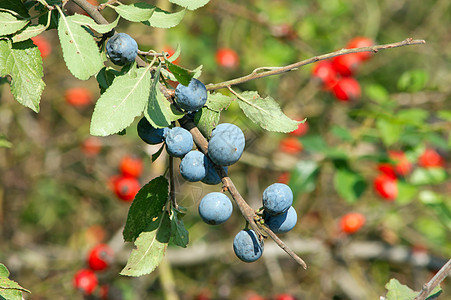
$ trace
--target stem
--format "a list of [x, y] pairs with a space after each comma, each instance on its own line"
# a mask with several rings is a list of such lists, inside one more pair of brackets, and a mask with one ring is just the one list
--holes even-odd
[[439, 285], [451, 272], [451, 258], [437, 273], [429, 282], [423, 285], [422, 289], [418, 295], [413, 299], [415, 300], [422, 300], [426, 299], [433, 289]]
[[[382, 50], [410, 45], [423, 44], [427, 43], [423, 40], [413, 40], [411, 37], [405, 40], [400, 42], [382, 45], [377, 45], [369, 47], [365, 47], [348, 49], [343, 49], [330, 53], [317, 56], [298, 62], [282, 67], [264, 67], [256, 69], [250, 74], [235, 79], [215, 84], [210, 84], [206, 86], [207, 90], [215, 90], [243, 83], [249, 81], [291, 71], [299, 67], [319, 61], [346, 54], [364, 52], [371, 52], [376, 53]], [[260, 72], [258, 71], [268, 69], [268, 71]]]
[[169, 194], [172, 208], [179, 210], [179, 209], [178, 205], [176, 201], [175, 184], [175, 180], [173, 168], [173, 157], [171, 156], [169, 156], [169, 176], [170, 190]]

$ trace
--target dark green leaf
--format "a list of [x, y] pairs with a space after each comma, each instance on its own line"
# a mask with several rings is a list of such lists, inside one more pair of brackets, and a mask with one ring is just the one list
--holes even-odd
[[339, 195], [341, 197], [349, 203], [353, 203], [362, 195], [366, 188], [366, 182], [362, 176], [354, 171], [346, 168], [340, 168], [335, 172], [334, 177], [334, 185], [335, 189]]
[[297, 163], [291, 173], [289, 184], [292, 190], [294, 195], [295, 200], [298, 196], [298, 195], [307, 193], [311, 192], [315, 189], [317, 177], [319, 173], [319, 166], [315, 161], [303, 160]]
[[30, 16], [28, 12], [28, 10], [25, 6], [22, 1], [14, 0], [2, 0], [1, 7], [2, 8], [10, 10], [15, 12], [19, 15], [24, 18], [29, 18]]
[[331, 129], [331, 133], [338, 137], [343, 141], [349, 141], [347, 142], [353, 141], [353, 139], [352, 135], [349, 131], [349, 130], [343, 127], [341, 127], [337, 125], [333, 125], [333, 126]]
[[165, 146], [165, 144], [163, 143], [160, 148], [156, 153], [152, 154], [152, 155], [151, 159], [153, 163], [161, 154]]
[[214, 111], [206, 107], [203, 107], [202, 109], [196, 112], [194, 119], [196, 125], [201, 132], [204, 137], [209, 138], [211, 135], [212, 130], [219, 124], [220, 117], [220, 113], [216, 111]]
[[193, 77], [195, 73], [195, 72], [184, 68], [179, 66], [172, 63], [166, 59], [165, 58], [165, 62], [169, 70], [175, 77], [180, 84], [187, 86]]
[[178, 214], [174, 209], [171, 218], [171, 230], [172, 234], [170, 242], [174, 244], [181, 247], [186, 248], [186, 247], [189, 242], [189, 234], [184, 225], [183, 220], [179, 218]]

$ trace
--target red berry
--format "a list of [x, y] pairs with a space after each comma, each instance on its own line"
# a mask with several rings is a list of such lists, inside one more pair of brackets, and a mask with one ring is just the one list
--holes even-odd
[[82, 292], [86, 295], [91, 295], [98, 285], [98, 280], [96, 275], [92, 270], [86, 269], [81, 269], [74, 275], [73, 282], [74, 287]]
[[275, 300], [295, 300], [297, 299], [293, 296], [289, 294], [279, 294], [275, 296]]
[[116, 179], [112, 179], [114, 180], [113, 185], [114, 183], [114, 191], [117, 196], [119, 199], [128, 202], [134, 201], [133, 200], [140, 189], [141, 188], [140, 184], [136, 178], [134, 177], [125, 176], [121, 176]]
[[394, 179], [396, 179], [397, 178], [395, 170], [393, 165], [389, 163], [382, 163], [378, 165], [378, 170], [382, 172], [384, 174]]
[[360, 213], [349, 213], [341, 217], [340, 224], [341, 230], [346, 233], [351, 234], [357, 232], [365, 223], [366, 219], [364, 215]]
[[280, 141], [279, 147], [280, 151], [287, 153], [293, 154], [297, 154], [303, 151], [303, 146], [299, 139], [295, 137], [286, 137]]
[[[355, 37], [350, 41], [346, 47], [346, 48], [350, 49], [354, 48], [369, 47], [374, 45], [374, 41], [372, 39], [365, 37]], [[363, 61], [368, 59], [372, 57], [372, 53], [370, 52], [359, 52], [361, 53], [356, 53], [361, 60]]]
[[404, 152], [402, 151], [389, 151], [388, 154], [389, 154], [389, 158], [395, 163], [394, 165], [394, 169], [396, 173], [402, 176], [406, 176], [407, 175], [411, 172], [412, 168], [412, 164], [411, 163], [407, 158]]
[[83, 153], [87, 156], [93, 156], [97, 155], [100, 151], [102, 147], [102, 143], [99, 137], [91, 136], [84, 140], [81, 145]]
[[343, 101], [347, 101], [359, 98], [361, 95], [361, 90], [358, 81], [351, 77], [345, 77], [347, 78], [342, 78], [338, 80], [337, 84], [333, 87], [332, 91], [337, 100]]
[[283, 172], [278, 178], [277, 182], [279, 183], [288, 184], [290, 180], [291, 175], [290, 172]]
[[312, 75], [314, 78], [318, 78], [322, 83], [324, 88], [327, 90], [331, 89], [337, 82], [338, 78], [337, 77], [337, 73], [333, 67], [331, 62], [324, 60], [326, 61], [321, 61], [315, 64], [312, 70]]
[[444, 167], [445, 162], [442, 156], [433, 149], [428, 148], [422, 153], [418, 159], [418, 163], [421, 167], [428, 168], [440, 167]]
[[[163, 48], [163, 52], [167, 52], [169, 54], [168, 57], [169, 59], [175, 52], [175, 51], [171, 46], [167, 45]], [[180, 59], [180, 55], [177, 59], [172, 62], [174, 64], [178, 64]]]
[[81, 107], [89, 105], [92, 101], [93, 97], [91, 91], [84, 87], [73, 87], [75, 88], [70, 88], [66, 90], [64, 95], [66, 102], [73, 106], [77, 107]]
[[104, 244], [100, 244], [91, 249], [91, 250], [88, 255], [88, 264], [90, 268], [91, 269], [95, 271], [101, 271], [106, 269], [109, 265], [113, 258], [113, 251], [108, 245]]
[[394, 201], [397, 197], [398, 194], [397, 179], [393, 178], [384, 174], [380, 174], [374, 179], [373, 186], [377, 194], [388, 201]]
[[119, 166], [119, 168], [121, 172], [124, 176], [139, 177], [142, 173], [143, 169], [143, 162], [141, 158], [129, 156], [124, 156], [121, 160]]
[[337, 73], [345, 77], [352, 76], [359, 65], [361, 61], [361, 59], [358, 54], [359, 53], [350, 53], [352, 54], [347, 54], [334, 57], [332, 60], [332, 66]]
[[41, 54], [42, 59], [47, 58], [45, 57], [49, 56], [52, 51], [52, 49], [51, 45], [48, 40], [43, 36], [39, 35], [32, 38], [31, 39], [33, 42], [38, 48]]
[[217, 50], [216, 55], [216, 61], [219, 66], [226, 68], [233, 69], [238, 67], [239, 63], [240, 60], [238, 55], [233, 49], [227, 48], [221, 48]]
[[301, 136], [305, 135], [308, 131], [309, 128], [308, 121], [303, 122], [305, 123], [301, 123], [299, 124], [297, 129], [289, 133], [292, 135], [297, 136]]

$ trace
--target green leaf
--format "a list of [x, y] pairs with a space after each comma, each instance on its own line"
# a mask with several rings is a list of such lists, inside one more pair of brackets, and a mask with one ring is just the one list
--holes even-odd
[[388, 300], [413, 300], [416, 296], [418, 293], [406, 286], [401, 284], [398, 280], [394, 279], [391, 279], [385, 286], [388, 291], [386, 298]]
[[351, 142], [353, 139], [352, 135], [347, 128], [341, 127], [337, 125], [333, 125], [330, 132], [339, 138], [343, 141]]
[[117, 71], [116, 70], [104, 67], [100, 70], [96, 76], [97, 82], [98, 82], [101, 94], [103, 94], [112, 84], [116, 76], [119, 75]]
[[320, 152], [324, 152], [328, 150], [328, 146], [326, 142], [322, 136], [317, 134], [313, 134], [315, 135], [307, 135], [300, 138], [305, 150], [311, 152], [316, 152], [316, 153]]
[[12, 37], [12, 41], [15, 43], [29, 39], [36, 36], [40, 34], [46, 30], [46, 26], [39, 24], [35, 25], [30, 25]]
[[451, 121], [451, 110], [441, 110], [437, 112], [438, 119], [439, 118], [447, 121]]
[[11, 91], [17, 101], [23, 105], [30, 108], [35, 112], [39, 112], [39, 104], [41, 95], [45, 85], [44, 81], [42, 80], [43, 74], [42, 60], [38, 48], [29, 40], [23, 42], [11, 44], [11, 43], [5, 40], [0, 40], [0, 76], [11, 75]]
[[180, 11], [172, 13], [156, 8], [155, 11], [149, 20], [142, 22], [146, 25], [158, 28], [171, 28], [177, 26], [185, 16], [186, 10], [184, 9]]
[[118, 23], [120, 18], [118, 17], [117, 16], [116, 20], [109, 24], [100, 24], [96, 23], [93, 19], [87, 16], [78, 14], [76, 14], [71, 17], [71, 21], [81, 26], [87, 26], [99, 33], [104, 34], [109, 32], [116, 27]]
[[210, 109], [217, 112], [221, 112], [223, 110], [228, 108], [233, 99], [233, 97], [227, 96], [220, 93], [212, 93], [208, 95], [208, 97], [207, 101], [205, 105]]
[[183, 117], [184, 113], [180, 111], [166, 99], [159, 89], [160, 67], [155, 72], [152, 84], [150, 88], [150, 93], [148, 102], [146, 107], [144, 111], [144, 115], [151, 125], [156, 128], [161, 128], [168, 127], [172, 121], [175, 121]]
[[141, 233], [135, 242], [135, 246], [128, 260], [127, 264], [121, 272], [120, 275], [133, 276], [142, 276], [151, 273], [161, 262], [165, 254], [168, 243], [171, 236], [171, 223], [167, 211], [163, 212], [160, 212], [159, 216], [151, 223], [151, 229]]
[[153, 163], [161, 154], [165, 146], [165, 144], [163, 143], [160, 148], [156, 153], [152, 154], [152, 155], [151, 159]]
[[209, 138], [210, 138], [212, 130], [219, 124], [220, 117], [220, 113], [216, 111], [210, 109], [206, 107], [202, 107], [202, 109], [195, 113], [194, 121], [196, 125], [204, 137]]
[[0, 277], [4, 277], [8, 278], [10, 274], [9, 270], [8, 270], [4, 264], [0, 263]]
[[11, 14], [6, 12], [0, 12], [0, 36], [4, 36], [12, 34], [20, 30], [26, 26], [26, 25], [30, 22], [25, 20], [20, 20]]
[[410, 109], [404, 109], [398, 112], [396, 116], [396, 120], [401, 123], [404, 124], [408, 124], [420, 126], [423, 126], [426, 120], [429, 116], [429, 112], [423, 109], [412, 108]]
[[104, 67], [103, 62], [104, 61], [101, 55], [96, 43], [91, 35], [82, 26], [72, 21], [77, 19], [77, 16], [72, 16], [66, 17], [61, 13], [58, 25], [58, 33], [63, 53], [63, 57], [70, 72], [79, 79], [86, 80], [95, 74], [102, 68]]
[[316, 181], [319, 174], [319, 166], [315, 161], [303, 160], [297, 163], [291, 173], [290, 178], [289, 185], [292, 190], [294, 195], [294, 199], [297, 199], [298, 195], [307, 193], [311, 192], [315, 189], [316, 185]]
[[194, 10], [199, 8], [207, 4], [210, 0], [168, 0], [171, 2], [180, 6], [185, 7], [190, 10]]
[[376, 125], [380, 133], [382, 141], [383, 141], [386, 146], [390, 146], [397, 142], [399, 139], [401, 135], [402, 131], [402, 125], [395, 123], [385, 119], [378, 119]]
[[397, 183], [398, 192], [398, 196], [396, 199], [397, 203], [402, 205], [403, 204], [407, 204], [411, 202], [416, 196], [418, 193], [418, 189], [417, 187], [413, 185], [400, 180], [398, 180]]
[[434, 168], [419, 168], [415, 169], [411, 175], [410, 180], [412, 184], [419, 185], [430, 185], [439, 184], [447, 180], [447, 175], [446, 171], [442, 168], [441, 167], [438, 167]]
[[28, 12], [28, 10], [25, 6], [22, 1], [12, 0], [2, 0], [1, 7], [1, 8], [13, 11], [23, 18], [29, 18], [30, 16]]
[[8, 278], [10, 274], [9, 270], [6, 267], [6, 266], [0, 263], [0, 295], [1, 299], [22, 299], [22, 292], [25, 292], [30, 293], [30, 291], [22, 287], [16, 282]]
[[12, 143], [8, 141], [5, 137], [1, 136], [0, 137], [0, 148], [10, 148], [12, 147]]
[[398, 88], [405, 91], [412, 92], [416, 92], [421, 90], [424, 89], [429, 79], [429, 74], [424, 70], [410, 70], [402, 74], [398, 81]]
[[178, 213], [174, 210], [172, 211], [171, 222], [171, 230], [172, 234], [170, 242], [178, 246], [185, 248], [189, 242], [189, 234], [184, 225], [183, 219], [179, 218]]
[[334, 175], [334, 186], [336, 190], [340, 197], [344, 198], [345, 201], [349, 203], [353, 203], [362, 195], [366, 188], [366, 182], [362, 176], [354, 171], [346, 168], [341, 168], [336, 171]]
[[377, 84], [370, 84], [365, 87], [365, 92], [369, 98], [379, 103], [384, 103], [389, 100], [389, 94], [384, 86]]
[[191, 71], [185, 68], [184, 68], [172, 63], [166, 59], [165, 58], [165, 62], [169, 70], [175, 77], [180, 84], [187, 86], [193, 77], [194, 77], [195, 71]]
[[290, 119], [283, 113], [275, 100], [269, 96], [265, 98], [260, 97], [258, 93], [254, 91], [247, 91], [240, 94], [238, 98], [238, 104], [246, 116], [264, 129], [270, 131], [287, 133], [296, 130], [300, 122]]
[[155, 6], [145, 3], [139, 2], [141, 3], [136, 3], [128, 5], [123, 5], [121, 4], [117, 6], [107, 5], [112, 8], [123, 18], [129, 21], [134, 22], [139, 22], [146, 21], [150, 19], [155, 10]]
[[167, 179], [163, 176], [159, 176], [148, 183], [141, 188], [130, 207], [127, 219], [123, 233], [124, 240], [132, 242], [143, 232], [153, 230], [156, 225], [156, 221], [161, 215], [168, 200], [169, 186]]

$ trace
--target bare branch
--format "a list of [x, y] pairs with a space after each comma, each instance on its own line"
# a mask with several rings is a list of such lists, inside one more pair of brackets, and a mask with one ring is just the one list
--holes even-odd
[[450, 274], [451, 274], [451, 258], [436, 274], [429, 282], [423, 285], [422, 289], [418, 295], [413, 299], [415, 300], [423, 300], [427, 298], [433, 289], [437, 286]]

